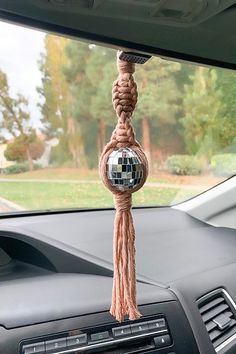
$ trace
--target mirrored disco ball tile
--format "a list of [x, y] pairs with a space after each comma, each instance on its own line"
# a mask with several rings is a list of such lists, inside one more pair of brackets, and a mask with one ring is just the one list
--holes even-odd
[[116, 187], [119, 191], [131, 190], [137, 186], [138, 184], [142, 182], [143, 175], [143, 166], [138, 156], [132, 149], [126, 148], [123, 148], [116, 150], [111, 153], [108, 159], [106, 168], [107, 174], [108, 179], [110, 180], [112, 185]]
[[106, 165], [106, 169], [107, 173], [111, 171], [112, 169], [112, 165], [111, 165], [107, 163]]
[[109, 157], [109, 158], [112, 157], [116, 156], [116, 152], [117, 151], [113, 150]]

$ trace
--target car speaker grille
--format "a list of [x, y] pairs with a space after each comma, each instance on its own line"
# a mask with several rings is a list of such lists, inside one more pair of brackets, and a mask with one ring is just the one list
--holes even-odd
[[220, 290], [217, 290], [205, 296], [198, 301], [199, 310], [214, 348], [216, 349], [236, 333], [235, 305], [233, 301], [224, 289]]

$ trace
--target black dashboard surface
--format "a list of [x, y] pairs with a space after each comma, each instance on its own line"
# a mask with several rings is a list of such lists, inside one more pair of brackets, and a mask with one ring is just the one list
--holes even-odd
[[[137, 209], [133, 210], [136, 228], [137, 262], [137, 271], [141, 279], [146, 279], [153, 283], [157, 283], [167, 287], [172, 281], [236, 262], [236, 232], [232, 229], [214, 227], [197, 220], [181, 211], [169, 208]], [[114, 210], [108, 211], [45, 215], [35, 217], [8, 219], [0, 222], [0, 230], [6, 230], [20, 234], [27, 235], [36, 240], [40, 240], [46, 243], [75, 254], [78, 250], [83, 257], [91, 257], [95, 263], [103, 264], [105, 268], [112, 269], [112, 242]]]
[[[0, 325], [3, 325], [7, 329], [65, 318], [85, 315], [91, 312], [100, 312], [109, 308], [110, 302], [112, 283], [112, 279], [107, 277], [89, 275], [67, 274], [50, 274], [6, 283], [0, 285], [0, 302], [6, 305], [0, 307]], [[175, 296], [164, 289], [157, 288], [157, 287], [145, 284], [138, 284], [138, 300], [140, 304], [146, 303], [163, 302], [171, 301], [175, 300]], [[14, 309], [14, 317], [11, 310]], [[91, 293], [87, 293], [89, 288]]]

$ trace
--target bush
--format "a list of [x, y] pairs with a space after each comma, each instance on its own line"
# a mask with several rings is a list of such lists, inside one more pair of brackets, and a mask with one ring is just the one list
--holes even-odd
[[41, 164], [37, 163], [33, 163], [33, 170], [38, 170], [43, 169], [43, 166]]
[[214, 175], [219, 176], [229, 177], [235, 174], [236, 174], [236, 153], [230, 153], [226, 154], [222, 154], [214, 155], [211, 159], [211, 169], [214, 174]]
[[166, 160], [167, 169], [170, 173], [178, 175], [199, 175], [201, 172], [201, 167], [200, 163], [196, 158], [196, 157], [189, 155], [172, 155]]
[[4, 169], [4, 173], [9, 175], [10, 174], [17, 174], [29, 171], [28, 163], [17, 163], [15, 164], [10, 166]]
[[[3, 173], [8, 175], [11, 174], [17, 174], [27, 172], [29, 171], [29, 167], [27, 162], [23, 162], [21, 163], [17, 163], [8, 167], [3, 170]], [[39, 164], [35, 163], [33, 165], [33, 170], [38, 170], [42, 168], [43, 167]]]

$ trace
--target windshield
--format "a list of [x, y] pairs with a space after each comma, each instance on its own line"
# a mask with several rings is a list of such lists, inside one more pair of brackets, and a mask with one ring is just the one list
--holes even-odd
[[[113, 206], [112, 196], [101, 183], [98, 173], [98, 160], [104, 146], [109, 139], [116, 122], [116, 118], [111, 101], [111, 90], [113, 81], [117, 78], [116, 59], [116, 50], [44, 33], [5, 23], [0, 23], [1, 50], [0, 63], [0, 212], [73, 208], [101, 208]], [[154, 205], [158, 206], [171, 205], [190, 198], [208, 189], [234, 174], [236, 170], [236, 103], [236, 73], [221, 69], [211, 68], [175, 62], [153, 57], [144, 65], [137, 65], [135, 77], [138, 86], [139, 96], [138, 104], [133, 117], [133, 122], [138, 140], [142, 145], [149, 161], [150, 173], [145, 187], [134, 195], [132, 203], [136, 206]]]

